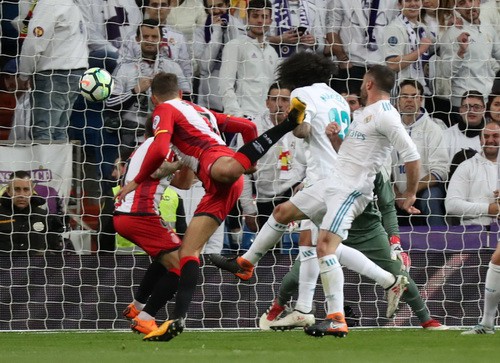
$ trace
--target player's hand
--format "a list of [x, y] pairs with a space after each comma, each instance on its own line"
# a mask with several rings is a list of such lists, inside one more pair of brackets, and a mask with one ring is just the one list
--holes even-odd
[[131, 182], [127, 183], [124, 187], [120, 189], [115, 198], [119, 203], [123, 202], [125, 199], [126, 195], [136, 189], [138, 185], [135, 181], [132, 180]]
[[400, 238], [397, 236], [391, 236], [389, 241], [391, 250], [391, 259], [394, 260], [400, 260], [401, 262], [401, 270], [403, 271], [410, 272], [411, 262], [409, 255], [402, 249], [400, 242]]
[[331, 139], [333, 137], [337, 135], [341, 132], [341, 128], [340, 125], [335, 122], [330, 122], [327, 126], [325, 130], [326, 135]]
[[243, 173], [247, 175], [249, 174], [253, 174], [257, 171], [257, 167], [256, 165], [252, 165], [252, 166], [245, 170]]

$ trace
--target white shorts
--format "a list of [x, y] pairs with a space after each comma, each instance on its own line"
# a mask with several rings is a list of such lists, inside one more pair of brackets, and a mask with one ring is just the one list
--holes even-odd
[[310, 219], [315, 225], [319, 225], [321, 229], [327, 230], [340, 236], [344, 240], [346, 239], [353, 220], [362, 213], [368, 204], [372, 199], [372, 195], [367, 195], [352, 189], [340, 189], [335, 187], [335, 182], [334, 178], [320, 180], [309, 187], [302, 190], [289, 200]]

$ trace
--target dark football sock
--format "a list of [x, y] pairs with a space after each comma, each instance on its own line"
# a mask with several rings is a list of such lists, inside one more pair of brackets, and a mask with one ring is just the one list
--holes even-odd
[[235, 159], [242, 164], [245, 169], [247, 169], [254, 164], [276, 143], [286, 134], [294, 129], [298, 125], [286, 120], [268, 130], [254, 140], [249, 142], [238, 149], [235, 155]]
[[277, 295], [278, 303], [282, 306], [286, 305], [297, 291], [298, 290], [299, 282], [300, 264], [301, 264], [299, 259], [296, 259], [292, 267], [289, 271], [283, 278]]
[[154, 288], [158, 281], [167, 273], [167, 269], [160, 263], [154, 260], [149, 266], [142, 280], [135, 296], [135, 300], [144, 304], [146, 303]]
[[185, 318], [193, 296], [197, 283], [199, 271], [199, 259], [192, 257], [187, 259], [185, 262], [181, 260], [181, 273], [179, 281], [179, 285], [176, 297], [176, 301], [174, 311], [172, 315], [173, 319], [181, 318]]
[[154, 289], [143, 310], [145, 312], [154, 317], [161, 308], [165, 306], [168, 301], [173, 298], [178, 288], [179, 282], [179, 275], [173, 272], [169, 271], [161, 277], [154, 288]]

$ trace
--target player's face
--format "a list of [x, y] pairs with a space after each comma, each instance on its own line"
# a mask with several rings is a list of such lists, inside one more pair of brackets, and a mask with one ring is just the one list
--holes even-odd
[[368, 96], [367, 89], [367, 85], [370, 81], [368, 76], [366, 75], [365, 74], [360, 90], [360, 102], [362, 106], [366, 105], [367, 100]]
[[422, 97], [419, 93], [418, 89], [411, 85], [406, 85], [401, 88], [400, 94], [398, 100], [398, 104], [399, 110], [401, 114], [416, 114], [419, 110], [421, 106], [422, 102]]
[[479, 19], [480, 9], [479, 11], [480, 4], [480, 0], [455, 0], [455, 9], [464, 19], [470, 23], [473, 23]]
[[206, 2], [207, 6], [207, 10], [209, 14], [213, 17], [219, 16], [227, 13], [228, 11], [228, 7], [224, 0], [207, 0]]
[[33, 187], [31, 179], [24, 179], [14, 178], [10, 183], [9, 187], [8, 192], [12, 199], [14, 206], [18, 208], [23, 209], [29, 206], [30, 200], [33, 193]]
[[480, 124], [484, 116], [485, 112], [484, 102], [477, 98], [469, 97], [462, 101], [462, 104], [460, 108], [461, 115], [463, 119], [468, 125], [472, 126], [476, 126]]
[[490, 106], [489, 111], [490, 116], [491, 120], [496, 122], [500, 124], [500, 96], [496, 96], [493, 100]]
[[148, 18], [158, 20], [160, 24], [164, 24], [170, 12], [170, 0], [150, 0], [149, 6], [145, 7], [145, 12]]
[[255, 9], [257, 10], [252, 10], [248, 12], [248, 22], [249, 32], [255, 36], [262, 36], [268, 31], [270, 26], [272, 22], [271, 11], [270, 9]]
[[287, 115], [290, 104], [290, 91], [287, 89], [272, 89], [266, 101], [266, 105], [270, 113], [272, 121], [276, 124], [280, 123], [284, 121]]
[[119, 158], [118, 157], [115, 161], [112, 172], [112, 176], [115, 180], [119, 180], [121, 177], [125, 172], [125, 164], [121, 162], [121, 159]]
[[152, 58], [156, 57], [161, 39], [160, 29], [159, 27], [155, 27], [141, 26], [141, 33], [139, 39], [137, 39], [141, 46], [142, 56], [145, 58]]
[[420, 0], [402, 0], [400, 1], [402, 12], [402, 13], [407, 19], [412, 20], [418, 20], [422, 6], [422, 1]]
[[500, 141], [500, 125], [493, 123], [489, 123], [482, 132], [481, 139], [481, 143], [484, 155], [488, 160], [493, 160], [497, 158], [499, 149]]

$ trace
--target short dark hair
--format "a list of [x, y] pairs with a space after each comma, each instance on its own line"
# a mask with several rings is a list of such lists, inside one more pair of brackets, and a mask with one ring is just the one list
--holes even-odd
[[177, 95], [179, 91], [178, 80], [177, 76], [172, 73], [160, 72], [155, 75], [152, 81], [151, 86], [151, 91], [152, 95], [163, 96]]
[[267, 92], [268, 97], [269, 97], [272, 91], [276, 89], [277, 90], [285, 89], [289, 89], [289, 87], [280, 85], [278, 82], [273, 82], [275, 83], [272, 83], [268, 90], [268, 94]]
[[386, 93], [390, 94], [394, 87], [395, 81], [395, 72], [388, 67], [384, 65], [375, 65], [368, 69], [366, 74], [370, 76], [373, 80], [378, 90]]
[[27, 171], [23, 170], [18, 170], [13, 172], [12, 172], [9, 177], [9, 180], [18, 179], [31, 179], [31, 173]]
[[[205, 10], [208, 14], [207, 9], [209, 7], [208, 4], [208, 0], [203, 0], [203, 4], [205, 8]], [[224, 4], [229, 6], [230, 4], [230, 0], [223, 0]]]
[[257, 10], [267, 9], [271, 11], [272, 13], [272, 5], [270, 1], [268, 0], [249, 0], [247, 8], [247, 12], [249, 15], [252, 11]]
[[495, 98], [498, 97], [500, 97], [500, 89], [498, 90], [493, 90], [491, 94], [489, 95], [486, 110], [486, 116], [489, 118], [491, 118], [491, 107]]
[[463, 93], [461, 100], [461, 104], [463, 104], [466, 99], [469, 98], [480, 99], [484, 106], [485, 102], [484, 97], [484, 95], [480, 92], [476, 90], [470, 90], [472, 91], [467, 91]]
[[398, 86], [398, 94], [402, 93], [401, 92], [401, 89], [405, 86], [411, 86], [417, 89], [419, 93], [420, 97], [424, 95], [424, 89], [422, 85], [418, 80], [412, 79], [405, 79], [401, 81]]
[[141, 27], [146, 26], [144, 27], [153, 28], [159, 28], [160, 36], [162, 36], [163, 32], [162, 30], [163, 28], [159, 22], [158, 20], [150, 19], [144, 19], [138, 27], [136, 31], [136, 37], [140, 37], [141, 35]]
[[335, 70], [335, 66], [331, 59], [312, 52], [298, 52], [287, 58], [278, 66], [277, 73], [277, 82], [280, 84], [289, 86], [291, 90], [301, 87], [309, 86], [315, 83], [324, 83], [328, 84]]

